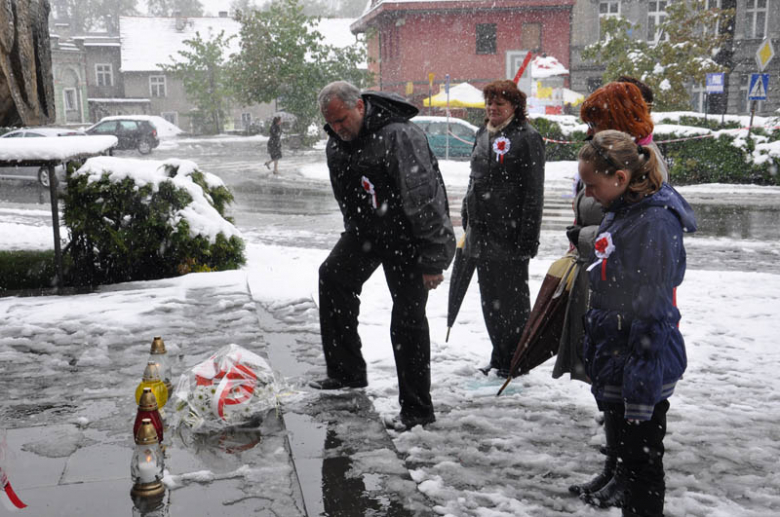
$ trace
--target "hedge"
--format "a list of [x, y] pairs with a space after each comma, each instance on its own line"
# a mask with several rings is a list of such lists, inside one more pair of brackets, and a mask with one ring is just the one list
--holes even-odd
[[[767, 131], [761, 128], [755, 128], [751, 140], [739, 139], [739, 133], [723, 133], [715, 137], [702, 138], [664, 144], [658, 144], [669, 166], [671, 182], [677, 184], [720, 183], [749, 183], [763, 185], [780, 185], [780, 157], [771, 155], [759, 145], [759, 151], [755, 151], [757, 143], [775, 142], [780, 140], [780, 130]], [[578, 130], [565, 135], [556, 122], [539, 116], [531, 121], [543, 137], [551, 139], [575, 142], [564, 144], [546, 142], [547, 161], [575, 160], [586, 134]], [[672, 140], [689, 136], [684, 134], [670, 133], [654, 134], [655, 141]], [[699, 127], [709, 126], [711, 121], [705, 124], [702, 119], [694, 117], [682, 118], [678, 121], [665, 121], [679, 125], [685, 122], [696, 122]]]
[[[68, 173], [63, 218], [71, 237], [68, 252], [73, 264], [71, 278], [76, 285], [90, 285], [168, 277], [193, 272], [235, 269], [245, 263], [243, 241], [224, 213], [226, 206], [233, 201], [233, 196], [216, 177], [200, 172], [193, 163], [179, 160], [160, 162], [101, 157], [90, 160], [80, 170]], [[195, 222], [200, 227], [214, 225], [224, 230], [215, 235], [209, 235], [194, 227]]]

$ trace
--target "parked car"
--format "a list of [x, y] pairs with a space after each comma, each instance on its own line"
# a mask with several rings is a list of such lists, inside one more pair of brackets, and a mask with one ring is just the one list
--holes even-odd
[[[49, 187], [50, 182], [49, 175], [49, 169], [45, 167], [33, 166], [2, 166], [0, 169], [0, 177], [12, 179], [27, 179], [37, 181], [44, 187]], [[47, 137], [76, 136], [85, 134], [79, 130], [67, 128], [45, 127], [31, 127], [18, 129], [8, 132], [0, 136], [0, 138], [24, 138]], [[64, 179], [65, 171], [64, 166], [59, 166], [55, 167], [55, 171], [59, 179]]]
[[160, 140], [159, 141], [157, 130], [152, 122], [148, 120], [129, 116], [125, 117], [119, 116], [117, 117], [106, 117], [91, 127], [87, 128], [86, 133], [90, 135], [113, 135], [117, 137], [118, 141], [118, 145], [113, 149], [120, 150], [131, 150], [136, 149], [142, 154], [148, 154], [155, 148], [159, 146]]
[[[478, 128], [466, 121], [459, 118], [449, 117], [449, 158], [465, 158], [470, 157]], [[431, 116], [418, 116], [411, 119], [412, 122], [418, 125], [424, 130], [436, 158], [445, 158], [447, 154], [447, 146], [448, 126], [447, 117]]]

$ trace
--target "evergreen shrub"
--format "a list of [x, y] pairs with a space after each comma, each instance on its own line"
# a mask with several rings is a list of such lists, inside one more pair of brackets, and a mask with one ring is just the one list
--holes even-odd
[[54, 286], [56, 270], [53, 250], [36, 251], [30, 250], [19, 250], [7, 251], [0, 251], [0, 294], [9, 291], [32, 289], [46, 289]]
[[233, 201], [233, 196], [216, 176], [200, 172], [194, 163], [181, 160], [162, 162], [101, 157], [90, 160], [79, 170], [68, 174], [63, 219], [70, 233], [68, 252], [72, 262], [71, 279], [77, 286], [161, 278], [194, 272], [235, 269], [245, 263], [243, 239], [225, 215], [226, 206]]

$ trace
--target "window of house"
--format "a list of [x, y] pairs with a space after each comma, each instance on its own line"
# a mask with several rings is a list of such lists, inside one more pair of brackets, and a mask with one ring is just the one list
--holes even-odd
[[497, 51], [497, 24], [476, 24], [476, 54], [495, 54]]
[[746, 0], [745, 9], [745, 38], [752, 39], [763, 39], [766, 33], [767, 13], [767, 0]]
[[603, 82], [602, 78], [598, 77], [591, 77], [587, 79], [587, 85], [588, 93], [592, 93], [596, 90], [601, 87]]
[[691, 88], [691, 106], [693, 111], [700, 112], [705, 112], [706, 94], [706, 87], [702, 84], [694, 84]]
[[620, 0], [600, 0], [599, 3], [599, 17], [602, 18], [617, 16], [619, 16], [620, 12]]
[[750, 83], [750, 75], [746, 74], [740, 76], [739, 105], [739, 113], [750, 113], [751, 103], [756, 102], [756, 111], [761, 111], [763, 108], [763, 101], [752, 101], [748, 100], [749, 87]]
[[248, 129], [252, 122], [252, 117], [251, 113], [247, 112], [242, 112], [241, 115], [241, 119], [243, 128]]
[[662, 32], [662, 25], [666, 19], [666, 11], [667, 1], [657, 0], [652, 0], [648, 2], [647, 40], [656, 43], [659, 41], [665, 41], [668, 39], [668, 35]]
[[[176, 112], [170, 111], [172, 112], [163, 112], [161, 113], [161, 117], [172, 124], [177, 125], [177, 112]], [[242, 115], [242, 120], [243, 118], [243, 113]]]
[[151, 97], [166, 97], [166, 83], [165, 76], [149, 76], [150, 94]]
[[[704, 10], [722, 9], [722, 0], [705, 0]], [[713, 26], [704, 28], [704, 32], [707, 33], [718, 34], [720, 28], [719, 23], [721, 22], [717, 21]]]
[[522, 26], [520, 48], [534, 51], [538, 51], [541, 47], [541, 23], [524, 23]]
[[77, 111], [77, 92], [75, 88], [64, 88], [63, 91], [63, 103], [66, 111]]
[[96, 80], [96, 84], [99, 86], [113, 86], [113, 75], [112, 64], [107, 64], [95, 64]]

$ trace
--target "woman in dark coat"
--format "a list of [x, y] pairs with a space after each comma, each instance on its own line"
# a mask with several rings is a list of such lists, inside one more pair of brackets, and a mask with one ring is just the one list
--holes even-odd
[[270, 169], [269, 163], [273, 162], [274, 166], [273, 171], [274, 175], [278, 173], [278, 161], [282, 158], [281, 143], [281, 136], [282, 132], [281, 123], [281, 116], [277, 116], [273, 118], [270, 130], [270, 137], [267, 143], [267, 150], [271, 159], [265, 162], [265, 166]]
[[464, 254], [476, 261], [483, 313], [493, 349], [489, 364], [481, 369], [485, 374], [495, 368], [499, 376], [506, 377], [509, 373], [512, 357], [530, 313], [530, 300], [528, 284], [528, 263], [538, 250], [543, 203], [545, 152], [542, 137], [526, 120], [526, 97], [512, 81], [501, 80], [490, 83], [483, 91], [486, 104], [486, 123], [477, 133], [471, 160], [470, 182], [463, 204], [462, 217], [466, 235]]

